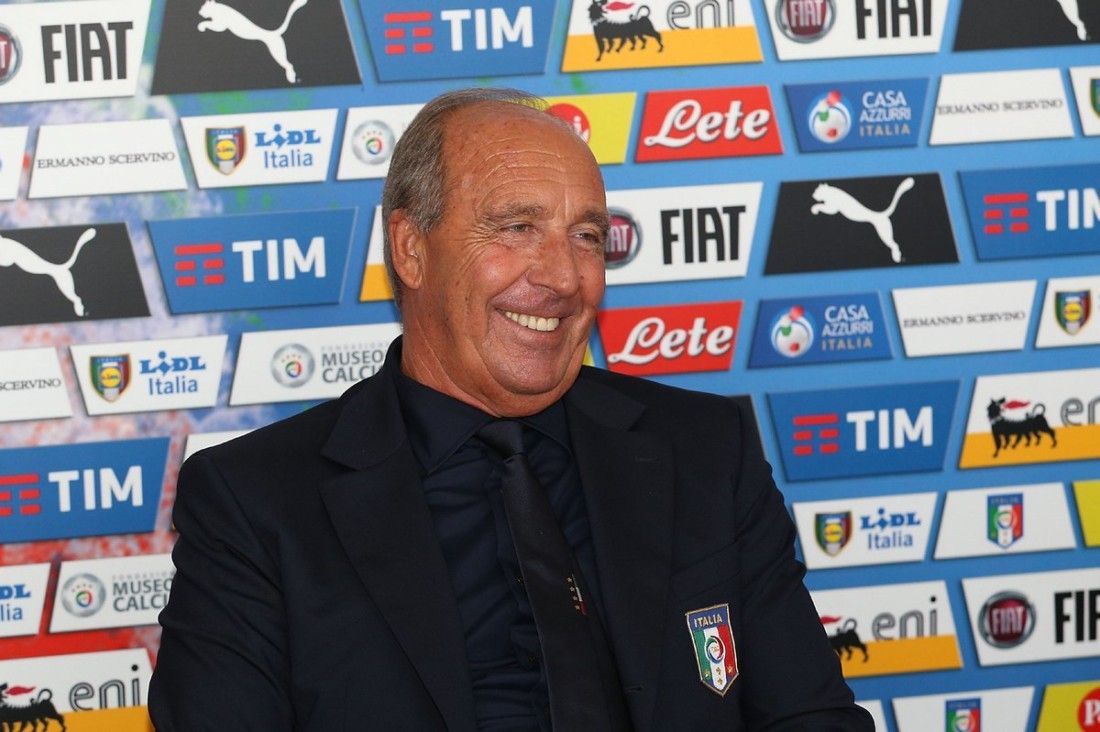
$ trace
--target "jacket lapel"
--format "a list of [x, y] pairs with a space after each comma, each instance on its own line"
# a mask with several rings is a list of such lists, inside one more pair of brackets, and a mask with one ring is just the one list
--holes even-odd
[[[449, 729], [474, 730], [475, 722], [472, 691], [458, 606], [451, 592], [446, 566], [433, 531], [429, 511], [422, 494], [416, 461], [408, 444], [391, 376], [382, 373], [367, 380], [347, 401], [322, 454], [354, 470], [327, 480], [321, 487], [322, 498], [341, 543], [357, 573], [434, 700]], [[398, 361], [388, 358], [386, 368], [396, 368]]]
[[630, 430], [645, 409], [643, 405], [589, 377], [584, 371], [566, 398], [570, 432], [586, 501], [606, 614], [605, 625], [612, 644], [634, 725], [640, 729], [649, 728], [656, 700], [672, 553], [674, 467], [670, 447], [651, 433]]

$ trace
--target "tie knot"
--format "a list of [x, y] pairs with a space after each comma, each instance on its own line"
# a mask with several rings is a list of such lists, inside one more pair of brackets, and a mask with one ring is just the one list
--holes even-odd
[[524, 452], [523, 437], [523, 425], [517, 421], [509, 420], [497, 420], [487, 424], [478, 430], [477, 436], [503, 458], [505, 459]]

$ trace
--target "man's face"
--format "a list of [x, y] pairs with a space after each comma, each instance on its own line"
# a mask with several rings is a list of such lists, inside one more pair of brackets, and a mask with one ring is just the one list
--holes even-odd
[[405, 290], [403, 302], [406, 335], [403, 368], [411, 377], [496, 415], [519, 416], [539, 411], [558, 399], [573, 383], [581, 365], [593, 321], [604, 290], [604, 241], [607, 225], [606, 200], [600, 172], [586, 146], [573, 133], [540, 112], [501, 103], [490, 103], [458, 110], [448, 121], [444, 138], [445, 202], [443, 217], [431, 231], [420, 237], [418, 282]]

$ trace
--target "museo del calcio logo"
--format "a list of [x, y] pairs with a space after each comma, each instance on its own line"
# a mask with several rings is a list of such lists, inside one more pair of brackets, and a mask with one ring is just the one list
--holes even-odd
[[401, 333], [397, 323], [379, 324], [252, 332], [242, 334], [230, 400], [231, 405], [333, 398], [360, 380], [373, 375], [382, 367], [389, 344]]
[[1100, 458], [1100, 369], [1039, 372], [977, 377], [959, 464], [960, 468], [968, 468]]
[[57, 591], [50, 626], [50, 632], [63, 632], [156, 624], [159, 613], [167, 602], [175, 572], [170, 554], [155, 554], [66, 561], [61, 564], [58, 577]]

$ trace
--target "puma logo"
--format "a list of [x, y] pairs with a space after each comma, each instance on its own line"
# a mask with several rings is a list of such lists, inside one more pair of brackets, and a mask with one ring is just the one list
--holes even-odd
[[205, 20], [200, 21], [197, 28], [201, 33], [209, 30], [217, 32], [228, 31], [235, 36], [244, 40], [252, 40], [264, 43], [273, 60], [283, 68], [289, 83], [297, 83], [298, 79], [294, 66], [289, 61], [283, 36], [288, 28], [295, 13], [307, 4], [308, 0], [293, 0], [282, 23], [278, 28], [270, 30], [259, 27], [248, 18], [235, 9], [214, 0], [205, 0], [197, 13]]
[[1075, 28], [1079, 40], [1083, 42], [1089, 40], [1090, 36], [1086, 27], [1080, 16], [1078, 0], [1057, 0], [1065, 16]]
[[839, 214], [853, 222], [871, 224], [884, 245], [890, 250], [892, 260], [896, 263], [902, 262], [902, 254], [899, 246], [894, 238], [893, 224], [891, 218], [902, 195], [914, 187], [915, 182], [913, 177], [906, 177], [899, 185], [888, 208], [883, 211], [871, 210], [848, 193], [827, 183], [822, 183], [815, 188], [812, 197], [816, 202], [810, 209], [812, 214], [816, 215], [820, 213], [831, 215]]
[[63, 296], [72, 302], [75, 315], [82, 317], [86, 314], [82, 300], [76, 293], [71, 269], [82, 249], [96, 234], [96, 228], [88, 228], [79, 237], [73, 252], [65, 263], [57, 264], [45, 260], [36, 253], [21, 243], [0, 235], [0, 267], [8, 267], [13, 265], [29, 274], [41, 274], [50, 276]]

